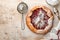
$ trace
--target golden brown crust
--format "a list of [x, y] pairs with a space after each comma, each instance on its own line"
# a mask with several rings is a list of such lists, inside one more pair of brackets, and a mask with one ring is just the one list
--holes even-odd
[[[49, 31], [52, 27], [53, 16], [51, 11], [49, 11], [51, 10], [44, 6], [34, 6], [36, 7], [32, 8], [33, 9], [29, 11], [26, 17], [26, 23], [29, 29], [34, 32], [40, 34], [46, 34], [48, 31], [49, 33]], [[36, 9], [39, 8], [43, 8], [47, 13], [47, 15], [51, 18], [47, 19], [52, 22], [49, 22], [47, 27], [43, 30], [37, 30], [36, 27], [35, 29], [31, 23], [30, 15], [31, 16], [32, 15], [32, 11]]]

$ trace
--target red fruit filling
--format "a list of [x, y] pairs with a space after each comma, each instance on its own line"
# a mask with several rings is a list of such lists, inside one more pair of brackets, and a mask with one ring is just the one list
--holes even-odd
[[32, 15], [30, 16], [32, 25], [37, 29], [44, 29], [48, 24], [48, 19], [51, 17], [48, 16], [46, 11], [41, 8], [37, 8], [36, 10], [32, 11]]

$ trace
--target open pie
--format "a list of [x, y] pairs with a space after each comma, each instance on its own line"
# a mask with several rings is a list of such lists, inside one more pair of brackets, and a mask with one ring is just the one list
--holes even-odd
[[40, 34], [45, 34], [50, 31], [53, 26], [53, 15], [49, 8], [48, 8], [44, 6], [36, 6], [32, 8], [28, 13], [26, 17], [26, 23], [29, 29], [33, 32]]
[[60, 31], [59, 29], [57, 33], [58, 37], [58, 40], [60, 40]]

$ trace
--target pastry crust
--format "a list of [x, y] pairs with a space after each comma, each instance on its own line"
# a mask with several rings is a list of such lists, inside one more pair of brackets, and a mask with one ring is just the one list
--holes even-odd
[[[54, 26], [52, 25], [53, 23], [53, 15], [49, 8], [48, 8], [44, 6], [36, 6], [32, 8], [28, 13], [26, 17], [26, 23], [29, 29], [33, 32], [40, 34], [45, 34], [50, 31], [50, 29]], [[50, 18], [48, 20], [48, 26], [43, 30], [38, 30], [35, 28], [33, 26], [31, 22], [31, 20], [30, 16], [32, 15], [32, 11], [33, 11], [38, 8], [41, 8], [45, 10], [47, 13], [47, 14]]]

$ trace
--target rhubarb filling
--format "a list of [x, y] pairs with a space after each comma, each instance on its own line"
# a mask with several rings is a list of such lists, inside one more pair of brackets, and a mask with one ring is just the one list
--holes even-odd
[[31, 22], [34, 28], [39, 29], [45, 29], [46, 26], [47, 28], [48, 22], [49, 17], [50, 18], [47, 14], [47, 12], [42, 8], [38, 8], [32, 11], [32, 15], [30, 16]]

